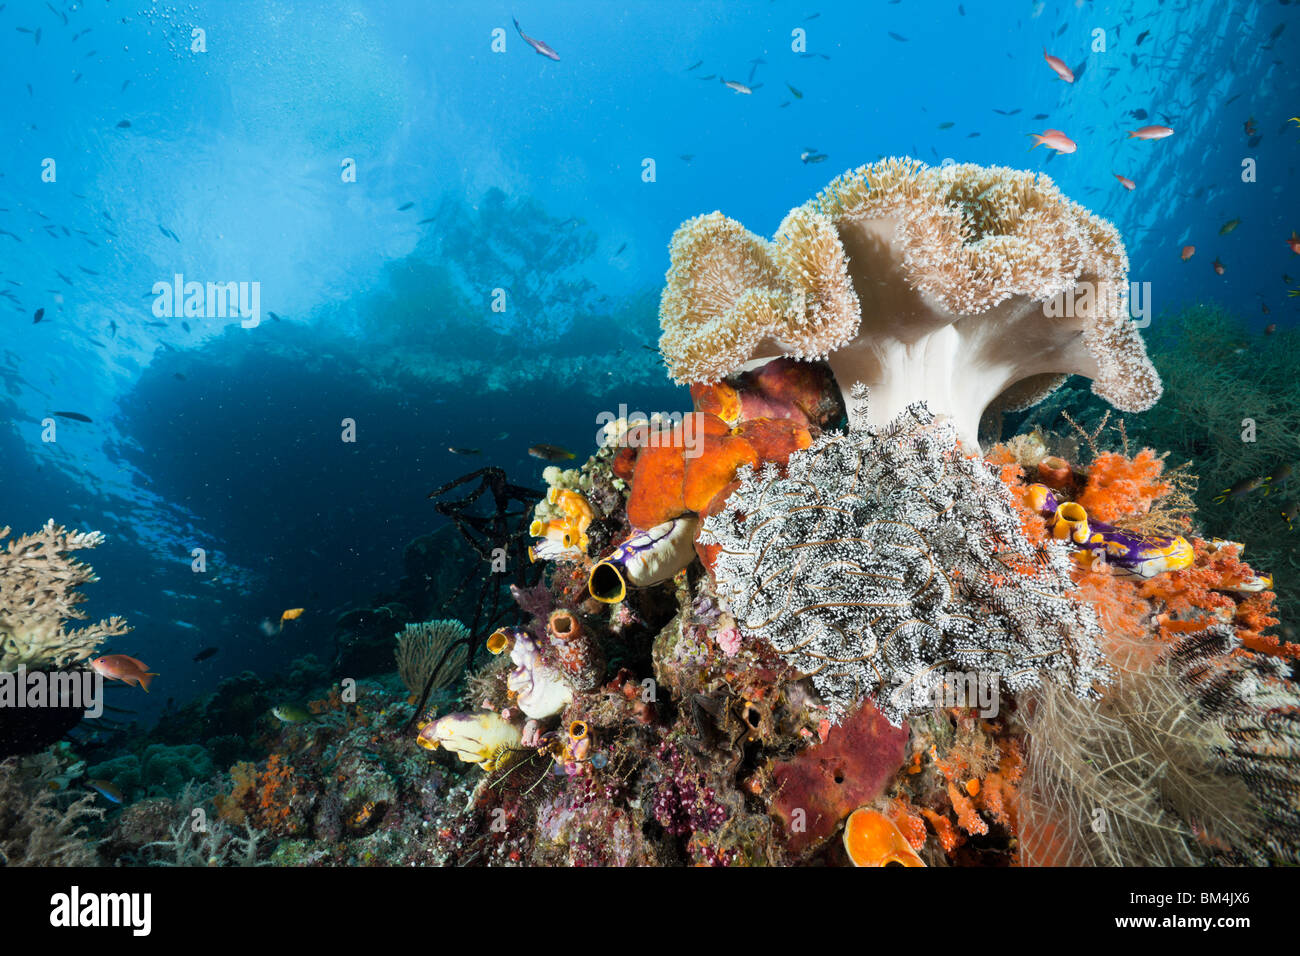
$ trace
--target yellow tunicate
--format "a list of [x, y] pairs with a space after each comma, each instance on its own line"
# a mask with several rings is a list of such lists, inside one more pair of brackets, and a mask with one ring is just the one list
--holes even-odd
[[464, 762], [480, 764], [486, 772], [494, 770], [503, 756], [519, 746], [522, 739], [521, 730], [493, 711], [451, 714], [441, 718], [421, 731], [420, 740], [432, 744], [428, 749], [440, 746], [454, 753]]

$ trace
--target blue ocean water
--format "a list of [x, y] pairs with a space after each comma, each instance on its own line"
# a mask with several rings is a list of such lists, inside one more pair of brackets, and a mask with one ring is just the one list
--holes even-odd
[[[102, 582], [88, 588], [90, 618], [121, 613], [136, 629], [109, 649], [141, 658], [162, 675], [149, 699], [132, 698], [145, 718], [242, 670], [275, 671], [307, 651], [328, 658], [332, 622], [342, 610], [394, 585], [408, 541], [443, 525], [424, 496], [431, 488], [488, 463], [535, 487], [545, 464], [526, 453], [538, 441], [590, 451], [601, 410], [683, 410], [690, 396], [670, 383], [653, 348], [669, 236], [688, 217], [718, 209], [764, 235], [841, 171], [891, 155], [1043, 170], [1071, 197], [1118, 225], [1154, 314], [1200, 300], [1219, 302], [1259, 324], [1296, 322], [1300, 265], [1284, 241], [1300, 224], [1296, 195], [1298, 7], [1285, 2], [768, 2], [516, 3], [314, 2], [72, 3], [0, 3], [4, 113], [0, 157], [0, 524], [33, 531], [47, 519], [109, 536], [90, 558]], [[189, 281], [257, 284], [256, 317], [159, 315], [155, 284]], [[1027, 147], [1046, 128], [1064, 130], [1079, 146], [1069, 156]], [[297, 624], [269, 637], [259, 624], [293, 606], [307, 609]], [[1173, 137], [1146, 142], [1126, 134], [1149, 123], [1173, 127]], [[1044, 50], [1072, 68], [1076, 82], [1062, 83], [1044, 61]], [[511, 18], [560, 57], [539, 56], [517, 33]], [[43, 423], [56, 411], [75, 411], [91, 422], [57, 417], [55, 442]]]

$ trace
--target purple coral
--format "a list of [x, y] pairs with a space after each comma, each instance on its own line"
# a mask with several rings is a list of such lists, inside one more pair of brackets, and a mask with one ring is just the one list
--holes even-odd
[[702, 594], [695, 599], [692, 606], [692, 613], [698, 622], [708, 625], [713, 624], [721, 616], [722, 610], [714, 598], [707, 594]]
[[652, 815], [669, 835], [676, 836], [716, 830], [728, 817], [727, 809], [716, 799], [715, 789], [705, 784], [703, 775], [692, 772], [686, 768], [679, 752], [666, 742], [656, 750], [656, 755], [666, 766], [667, 773], [655, 791], [652, 803]]
[[554, 606], [554, 597], [545, 583], [540, 583], [534, 586], [525, 588], [513, 584], [509, 587], [511, 595], [519, 608], [533, 619], [529, 629], [540, 641], [545, 635], [546, 622]]

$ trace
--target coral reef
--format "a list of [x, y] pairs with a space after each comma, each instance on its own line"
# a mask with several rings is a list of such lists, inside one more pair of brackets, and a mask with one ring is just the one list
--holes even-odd
[[[679, 231], [662, 304], [664, 354], [675, 375], [693, 382], [688, 416], [622, 416], [605, 425], [597, 451], [575, 468], [547, 467], [544, 493], [509, 483], [502, 468], [484, 467], [433, 492], [447, 527], [408, 545], [402, 583], [338, 618], [330, 663], [301, 657], [286, 674], [230, 676], [205, 698], [171, 709], [151, 732], [129, 727], [107, 742], [90, 736], [0, 765], [0, 853], [8, 862], [295, 866], [1246, 865], [1300, 863], [1300, 692], [1291, 675], [1300, 653], [1272, 587], [1285, 568], [1262, 526], [1208, 531], [1189, 469], [1104, 415], [1097, 399], [1069, 383], [1019, 422], [1019, 432], [980, 455], [972, 432], [982, 410], [990, 431], [1012, 420], [998, 410], [1041, 398], [1067, 370], [1089, 374], [1096, 394], [1127, 409], [1150, 405], [1161, 387], [1122, 308], [1127, 263], [1115, 232], [1030, 173], [888, 161], [848, 174], [788, 217], [770, 244], [714, 213]], [[1285, 485], [1290, 472], [1275, 462], [1208, 512], [1226, 517]], [[487, 543], [507, 542], [509, 576], [481, 574]], [[558, 283], [579, 304], [591, 291]]]
[[[1192, 537], [1190, 565], [1143, 580], [1131, 580], [1085, 563], [1076, 568], [1077, 597], [1097, 609], [1105, 654], [1118, 678], [1097, 703], [1082, 704], [1045, 685], [1017, 703], [1029, 751], [1019, 803], [1021, 862], [1038, 864], [1192, 864], [1210, 862], [1266, 863], [1295, 859], [1300, 811], [1300, 774], [1294, 730], [1300, 695], [1283, 661], [1300, 649], [1264, 632], [1278, 623], [1270, 614], [1273, 596], [1260, 576], [1240, 560], [1240, 545]], [[1089, 469], [1075, 468], [1081, 497], [1120, 520], [1161, 510], [1165, 499], [1177, 496], [1177, 481], [1165, 479], [1162, 460], [1145, 449], [1133, 455], [1097, 452]], [[1049, 518], [1042, 514], [1018, 464], [1004, 464], [1003, 479], [1013, 488], [1030, 538], [1046, 536]], [[1099, 828], [1094, 818], [1098, 807], [1105, 808], [1106, 822]], [[1006, 450], [992, 456], [1006, 462]]]
[[[87, 617], [77, 606], [86, 599], [77, 589], [97, 580], [89, 566], [73, 558], [72, 552], [96, 547], [104, 541], [102, 533], [70, 531], [50, 520], [39, 532], [9, 540], [0, 551], [0, 671], [10, 671], [20, 667], [61, 667], [90, 657], [105, 639], [127, 633], [130, 629], [123, 619], [115, 616], [83, 627], [68, 629], [68, 622]], [[9, 535], [9, 527], [0, 527], [0, 541]]]

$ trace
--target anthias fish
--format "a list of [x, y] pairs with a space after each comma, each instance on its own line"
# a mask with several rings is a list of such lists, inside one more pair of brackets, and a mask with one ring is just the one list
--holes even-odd
[[1052, 70], [1063, 80], [1068, 83], [1073, 83], [1075, 80], [1075, 75], [1065, 63], [1058, 57], [1048, 54], [1044, 47], [1043, 52], [1044, 59]]
[[1062, 132], [1054, 129], [1048, 129], [1042, 134], [1030, 134], [1035, 141], [1034, 145], [1031, 150], [1039, 145], [1044, 145], [1060, 153], [1070, 154], [1075, 152], [1077, 148], [1076, 143]]
[[154, 677], [159, 676], [155, 673], [148, 671], [147, 665], [136, 659], [125, 655], [108, 655], [95, 659], [90, 666], [95, 672], [107, 678], [122, 681], [130, 685], [136, 685], [147, 692]]
[[1173, 135], [1174, 130], [1168, 126], [1149, 125], [1140, 128], [1135, 131], [1129, 131], [1128, 138], [1138, 138], [1144, 140], [1152, 140], [1161, 139]]

